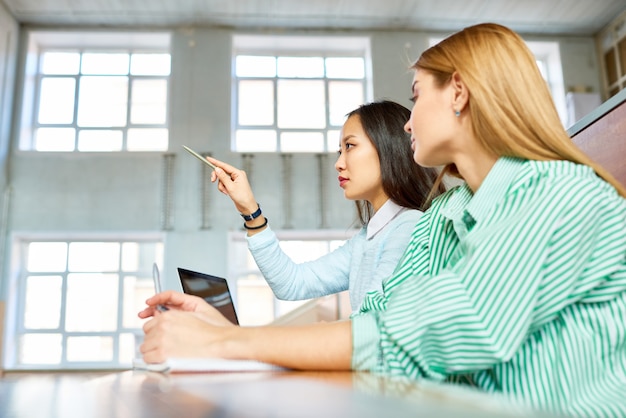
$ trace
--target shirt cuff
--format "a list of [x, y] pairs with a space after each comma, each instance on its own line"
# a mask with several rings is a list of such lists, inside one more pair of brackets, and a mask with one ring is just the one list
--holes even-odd
[[252, 250], [267, 246], [268, 243], [272, 243], [275, 239], [275, 235], [271, 229], [268, 225], [264, 230], [255, 234], [251, 236], [246, 235], [245, 237], [249, 247]]
[[352, 338], [353, 342], [352, 365], [352, 370], [368, 370], [372, 371], [376, 369], [380, 366], [382, 355], [380, 348], [380, 333], [378, 328], [377, 313], [372, 312], [361, 314], [352, 315]]

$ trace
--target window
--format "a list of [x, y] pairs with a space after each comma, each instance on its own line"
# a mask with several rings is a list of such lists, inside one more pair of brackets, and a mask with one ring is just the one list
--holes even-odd
[[163, 244], [161, 238], [148, 238], [125, 240], [67, 240], [18, 238], [14, 248], [18, 248], [19, 272], [15, 280], [16, 291], [8, 311], [15, 316], [9, 323], [14, 324], [8, 331], [5, 362], [8, 369], [108, 369], [130, 366], [143, 335], [142, 322], [136, 315], [145, 305], [145, 300], [153, 294], [152, 263], [163, 264]]
[[603, 72], [604, 89], [605, 97], [610, 98], [626, 87], [626, 11], [619, 16], [610, 24], [597, 37], [597, 43], [602, 55], [601, 63]]
[[568, 126], [569, 123], [568, 118], [562, 67], [561, 60], [560, 51], [558, 42], [535, 41], [526, 42], [529, 48], [536, 57], [536, 61], [541, 73], [545, 80], [552, 95], [553, 100], [561, 121], [564, 126]]
[[240, 152], [331, 152], [337, 151], [340, 131], [346, 114], [369, 99], [369, 40], [365, 38], [235, 36], [234, 41], [234, 108], [233, 150]]
[[75, 33], [73, 42], [59, 34], [47, 36], [41, 33], [32, 33], [31, 37], [27, 81], [24, 93], [25, 104], [20, 149], [47, 152], [74, 152], [165, 151], [168, 147], [168, 122], [167, 117], [168, 89], [171, 61], [167, 45], [162, 42], [140, 42], [129, 48], [127, 43], [120, 44], [110, 35], [90, 35], [77, 46]]
[[[246, 326], [265, 325], [303, 305], [308, 301], [282, 301], [277, 299], [263, 277], [247, 247], [244, 233], [239, 232], [230, 234], [230, 266], [229, 277], [235, 281], [231, 288], [237, 308], [238, 319], [241, 325]], [[315, 231], [317, 232], [280, 231], [276, 233], [280, 241], [280, 245], [283, 250], [293, 261], [298, 263], [316, 259], [332, 251], [342, 245], [349, 237], [349, 231]], [[342, 317], [350, 314], [350, 304], [346, 291], [336, 295], [339, 313]]]

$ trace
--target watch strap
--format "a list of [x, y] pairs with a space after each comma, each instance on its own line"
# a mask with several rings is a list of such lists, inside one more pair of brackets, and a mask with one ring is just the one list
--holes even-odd
[[249, 215], [240, 214], [245, 221], [250, 221], [260, 216], [262, 212], [262, 211], [259, 204], [257, 210]]

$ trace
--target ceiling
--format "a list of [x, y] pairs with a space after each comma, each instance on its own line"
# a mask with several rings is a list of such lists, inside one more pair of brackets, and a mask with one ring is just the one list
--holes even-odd
[[506, 25], [521, 33], [532, 34], [595, 35], [621, 13], [626, 12], [626, 0], [0, 0], [20, 23], [51, 26], [148, 27], [186, 27], [191, 26], [230, 27], [238, 29], [259, 29], [276, 28], [307, 29], [406, 30], [453, 31], [475, 23], [490, 21]]

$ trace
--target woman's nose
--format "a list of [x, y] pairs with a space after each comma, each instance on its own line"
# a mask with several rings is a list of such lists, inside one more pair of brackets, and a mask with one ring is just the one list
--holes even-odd
[[337, 159], [335, 163], [335, 167], [336, 171], [341, 171], [344, 167], [345, 169], [345, 162], [343, 154], [340, 154]]
[[405, 123], [404, 128], [405, 132], [410, 133], [411, 133], [410, 119]]

